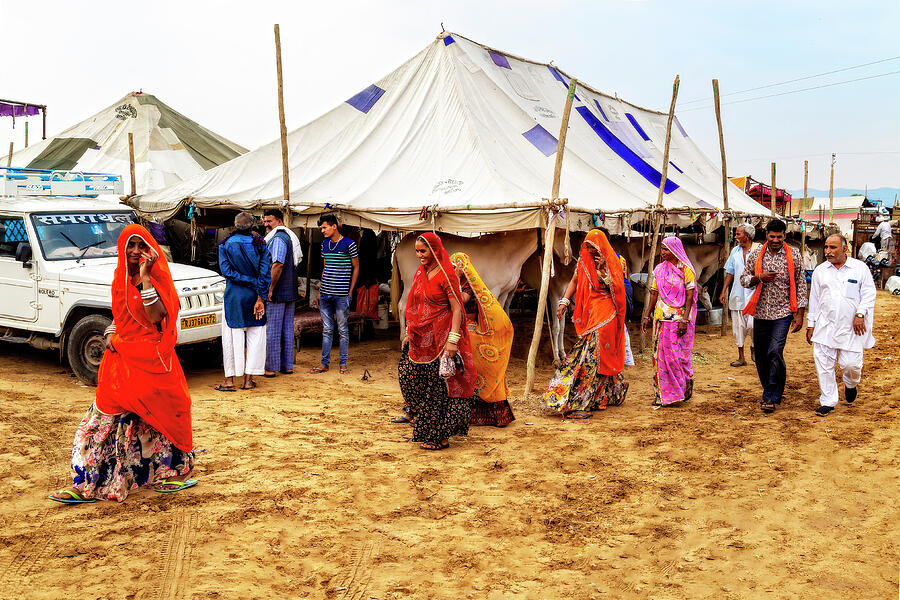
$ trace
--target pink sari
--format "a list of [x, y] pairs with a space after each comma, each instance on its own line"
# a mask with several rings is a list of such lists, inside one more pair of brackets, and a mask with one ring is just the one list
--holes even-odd
[[678, 335], [677, 330], [686, 300], [688, 291], [685, 285], [685, 268], [695, 274], [693, 266], [687, 257], [680, 239], [673, 237], [666, 237], [661, 243], [679, 259], [677, 265], [665, 260], [654, 269], [655, 286], [659, 294], [659, 302], [670, 308], [681, 309], [678, 313], [679, 318], [669, 319], [655, 318], [653, 327], [654, 347], [653, 357], [654, 375], [653, 380], [659, 404], [665, 405], [689, 399], [692, 393], [693, 383], [693, 371], [691, 357], [691, 352], [694, 342], [697, 308], [698, 286], [694, 286], [694, 298], [686, 333], [682, 336]]

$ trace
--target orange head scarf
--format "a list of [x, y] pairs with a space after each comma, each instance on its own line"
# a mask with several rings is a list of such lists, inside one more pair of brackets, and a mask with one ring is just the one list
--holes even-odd
[[[105, 352], [99, 370], [95, 404], [100, 411], [109, 414], [132, 412], [137, 414], [181, 449], [189, 452], [192, 448], [190, 409], [191, 400], [184, 375], [174, 351], [177, 340], [178, 296], [165, 256], [151, 234], [140, 225], [130, 224], [124, 228], [118, 239], [118, 262], [111, 287], [113, 316], [116, 330], [112, 337], [113, 351]], [[150, 279], [167, 313], [158, 325], [151, 322], [147, 316], [138, 288], [132, 284], [127, 265], [126, 249], [129, 241], [135, 236], [148, 245], [156, 258], [150, 273]]]
[[[576, 266], [576, 288], [574, 301], [573, 320], [577, 334], [582, 337], [597, 331], [599, 336], [598, 351], [598, 373], [605, 375], [616, 375], [624, 369], [624, 327], [626, 304], [624, 278], [621, 261], [610, 245], [605, 234], [600, 229], [593, 229], [587, 235], [581, 247], [579, 260]], [[589, 250], [589, 246], [595, 248], [604, 258], [606, 265], [607, 281], [600, 281], [594, 259]]]

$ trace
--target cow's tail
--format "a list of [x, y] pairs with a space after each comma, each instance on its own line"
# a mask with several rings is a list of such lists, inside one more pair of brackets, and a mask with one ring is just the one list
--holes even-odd
[[399, 302], [401, 294], [401, 278], [397, 255], [397, 249], [395, 249], [392, 258], [392, 270], [390, 288], [390, 303], [391, 312], [395, 319], [400, 319], [399, 310]]

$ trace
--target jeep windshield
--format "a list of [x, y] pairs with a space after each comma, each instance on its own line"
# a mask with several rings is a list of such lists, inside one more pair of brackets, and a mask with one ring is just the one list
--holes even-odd
[[31, 217], [45, 260], [62, 260], [113, 257], [117, 256], [117, 242], [119, 234], [126, 225], [137, 221], [132, 211], [70, 211], [62, 212], [33, 213]]

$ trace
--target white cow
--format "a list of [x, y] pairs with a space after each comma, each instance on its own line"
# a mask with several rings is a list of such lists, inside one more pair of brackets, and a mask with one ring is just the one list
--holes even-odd
[[[448, 253], [463, 252], [469, 255], [473, 265], [484, 283], [504, 307], [515, 291], [524, 262], [538, 249], [538, 233], [534, 230], [521, 230], [511, 232], [492, 234], [471, 238], [442, 233], [437, 233]], [[399, 243], [394, 254], [394, 260], [404, 287], [398, 303], [401, 328], [401, 337], [405, 336], [405, 306], [413, 277], [420, 264], [415, 253], [416, 234], [407, 234]]]

